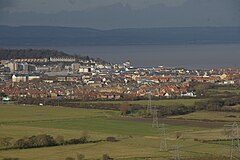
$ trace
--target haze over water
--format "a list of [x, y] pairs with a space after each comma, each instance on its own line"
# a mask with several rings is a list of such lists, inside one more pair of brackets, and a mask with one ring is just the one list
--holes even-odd
[[83, 56], [88, 56], [96, 58], [101, 58], [112, 63], [121, 63], [127, 60], [131, 61], [133, 66], [142, 67], [150, 67], [164, 65], [162, 66], [176, 67], [199, 68], [205, 68], [232, 67], [240, 67], [239, 61], [240, 59], [240, 44], [218, 44], [216, 45], [182, 45], [174, 46], [170, 45], [166, 46], [160, 45], [140, 45], [118, 46], [90, 46], [68, 47], [53, 47], [54, 49], [58, 49], [64, 51], [68, 53], [79, 54]]
[[139, 45], [117, 46], [90, 46], [56, 47], [37, 47], [31, 46], [25, 47], [9, 47], [12, 48], [35, 48], [54, 49], [63, 51], [70, 54], [78, 54], [82, 56], [87, 56], [95, 58], [100, 58], [109, 62], [119, 64], [125, 61], [130, 60], [133, 66], [140, 67], [154, 67], [162, 65], [168, 67], [183, 67], [195, 69], [206, 69], [224, 67], [240, 67], [239, 61], [240, 59], [240, 44], [216, 44], [212, 45]]

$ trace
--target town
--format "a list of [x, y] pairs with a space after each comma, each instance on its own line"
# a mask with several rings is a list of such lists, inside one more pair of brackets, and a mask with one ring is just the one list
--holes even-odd
[[[135, 67], [129, 59], [121, 64], [114, 64], [101, 59], [68, 54], [57, 50], [33, 49], [0, 49], [0, 130], [0, 159], [7, 160], [12, 159], [16, 160], [25, 159], [42, 159], [42, 155], [46, 155], [46, 159], [58, 159], [73, 160], [94, 159], [110, 160], [122, 158], [128, 160], [139, 158], [140, 159], [182, 159], [189, 160], [193, 159], [210, 160], [229, 159], [229, 157], [239, 157], [239, 142], [238, 127], [240, 104], [239, 96], [240, 90], [240, 69], [234, 68], [196, 69], [192, 68], [159, 66], [153, 67]], [[58, 149], [62, 149], [61, 154]]]
[[39, 58], [33, 58], [35, 57], [20, 59], [21, 58], [11, 59], [1, 59], [0, 68], [0, 91], [8, 96], [8, 99], [15, 100], [19, 98], [46, 98], [55, 99], [61, 97], [62, 99], [77, 100], [120, 100], [147, 99], [151, 94], [151, 97], [157, 99], [166, 98], [193, 97], [202, 96], [192, 89], [190, 83], [206, 83], [220, 85], [240, 85], [240, 69], [226, 68], [228, 69], [193, 69], [177, 68], [160, 66], [148, 68], [145, 67], [139, 68], [132, 66], [130, 61], [127, 61], [121, 64], [113, 64], [103, 61], [96, 60], [88, 57], [84, 59], [73, 57], [75, 56], [67, 55]]

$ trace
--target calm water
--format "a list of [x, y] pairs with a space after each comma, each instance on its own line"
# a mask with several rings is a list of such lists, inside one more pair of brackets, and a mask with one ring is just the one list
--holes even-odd
[[161, 65], [166, 66], [186, 67], [191, 68], [206, 68], [229, 67], [240, 67], [240, 44], [222, 44], [220, 45], [184, 45], [174, 46], [152, 45], [141, 45], [119, 46], [90, 46], [68, 47], [13, 47], [16, 48], [48, 48], [60, 50], [64, 51], [71, 54], [78, 54], [82, 56], [88, 56], [96, 58], [101, 58], [110, 62], [115, 63], [121, 63], [127, 60], [130, 60], [134, 66], [144, 66], [148, 67]]

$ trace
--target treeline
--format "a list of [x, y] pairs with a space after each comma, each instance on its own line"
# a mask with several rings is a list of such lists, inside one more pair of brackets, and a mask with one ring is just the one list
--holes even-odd
[[199, 101], [195, 102], [195, 108], [196, 110], [200, 110], [217, 111], [232, 111], [239, 112], [240, 110], [232, 108], [231, 106], [235, 106], [240, 105], [240, 97], [238, 96], [233, 96], [235, 97], [227, 98], [213, 98]]
[[113, 139], [106, 138], [106, 140], [100, 140], [90, 141], [88, 136], [87, 135], [83, 135], [83, 136], [79, 138], [75, 138], [67, 140], [65, 140], [63, 136], [58, 136], [54, 138], [53, 136], [45, 134], [40, 134], [42, 135], [36, 135], [28, 137], [25, 137], [15, 140], [13, 138], [9, 137], [0, 138], [0, 146], [4, 147], [3, 150], [10, 149], [21, 149], [36, 148], [47, 147], [64, 145], [81, 144], [91, 143], [95, 143], [103, 141], [109, 141]]
[[43, 58], [58, 57], [71, 57], [71, 55], [69, 55], [61, 51], [46, 49], [0, 49], [0, 60], [20, 59], [32, 59], [34, 58], [39, 59]]
[[[126, 101], [127, 102], [119, 102], [119, 104], [109, 103], [100, 103], [82, 102], [77, 103], [77, 101], [73, 103], [73, 102], [65, 100], [56, 100], [50, 99], [46, 100], [33, 98], [23, 98], [18, 100], [19, 105], [20, 104], [26, 104], [37, 105], [41, 104], [51, 106], [59, 106], [77, 108], [96, 109], [109, 110], [113, 110], [120, 111], [122, 115], [127, 116], [125, 115], [132, 116], [141, 116], [146, 117], [151, 116], [146, 111], [146, 105], [136, 104], [130, 104]], [[235, 106], [240, 105], [240, 98], [239, 94], [234, 96], [225, 98], [219, 97], [214, 97], [197, 101], [191, 106], [187, 106], [183, 104], [176, 104], [169, 106], [157, 106], [157, 109], [159, 113], [159, 117], [162, 117], [174, 115], [182, 115], [194, 112], [203, 110], [210, 111], [215, 111], [240, 112], [240, 109], [231, 106]]]
[[[119, 110], [119, 105], [120, 107], [121, 103], [117, 104], [111, 103], [100, 103], [82, 102], [82, 103], [78, 101], [65, 100], [44, 99], [34, 98], [33, 98], [20, 98], [22, 99], [18, 99], [16, 103], [20, 104], [24, 104], [37, 105], [41, 104], [49, 106], [59, 106], [75, 108], [79, 108], [94, 109], [111, 110]], [[145, 106], [134, 104], [136, 105], [131, 105], [131, 108], [134, 109], [141, 109], [145, 108]]]
[[106, 137], [106, 139], [94, 140], [89, 140], [90, 137], [85, 133], [83, 133], [83, 135], [79, 138], [74, 138], [67, 140], [65, 140], [63, 136], [58, 136], [54, 137], [50, 135], [44, 134], [31, 136], [29, 137], [25, 137], [15, 140], [14, 138], [10, 137], [6, 137], [0, 138], [0, 146], [3, 147], [5, 147], [0, 150], [19, 149], [38, 148], [56, 146], [66, 145], [81, 144], [92, 143], [96, 143], [104, 141], [109, 142], [118, 142], [118, 140], [114, 137]]
[[[65, 160], [84, 160], [85, 159], [85, 155], [81, 154], [78, 153], [76, 156], [76, 158], [72, 157], [66, 157]], [[107, 154], [103, 154], [101, 159], [97, 159], [100, 160], [114, 160], [114, 158], [112, 158]]]

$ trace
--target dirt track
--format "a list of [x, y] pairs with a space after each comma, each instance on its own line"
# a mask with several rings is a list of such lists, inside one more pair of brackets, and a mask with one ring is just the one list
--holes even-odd
[[[226, 122], [227, 123], [221, 122], [216, 122], [200, 121], [190, 120], [174, 119], [160, 118], [159, 121], [159, 123], [163, 123], [171, 125], [175, 125], [184, 126], [194, 127], [209, 128], [220, 128], [224, 126], [224, 125], [228, 123]], [[151, 123], [152, 121], [152, 119], [150, 118], [139, 118], [125, 117], [120, 118], [123, 119], [132, 121], [143, 122], [147, 122]]]

